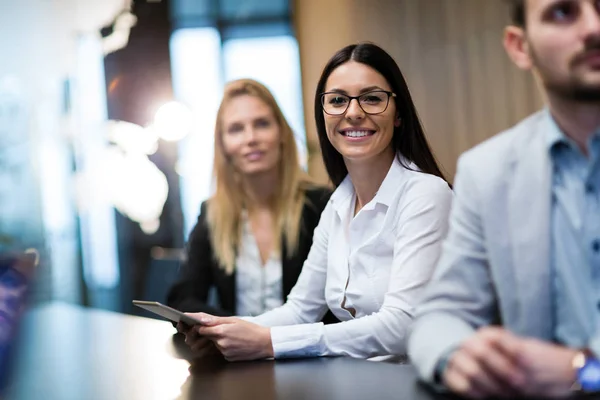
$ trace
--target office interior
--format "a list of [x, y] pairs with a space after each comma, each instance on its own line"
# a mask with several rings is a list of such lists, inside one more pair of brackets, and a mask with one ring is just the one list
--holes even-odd
[[502, 1], [460, 0], [65, 0], [1, 0], [0, 5], [0, 49], [3, 61], [0, 65], [0, 242], [3, 247], [36, 248], [41, 259], [30, 301], [32, 307], [56, 301], [152, 318], [130, 304], [133, 299], [163, 301], [170, 284], [176, 279], [187, 237], [198, 215], [201, 202], [210, 196], [214, 121], [224, 82], [243, 77], [258, 79], [273, 91], [297, 137], [303, 167], [321, 182], [327, 182], [313, 120], [314, 91], [321, 69], [334, 51], [352, 42], [371, 41], [389, 51], [400, 65], [410, 87], [433, 150], [448, 176], [453, 177], [458, 155], [541, 107], [543, 101], [533, 78], [513, 67], [502, 49], [501, 32], [509, 16]]

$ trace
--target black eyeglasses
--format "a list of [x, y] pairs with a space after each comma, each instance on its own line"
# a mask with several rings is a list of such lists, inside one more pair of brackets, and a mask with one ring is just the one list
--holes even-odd
[[373, 115], [383, 113], [388, 107], [390, 97], [396, 97], [395, 93], [389, 91], [379, 90], [375, 90], [363, 94], [359, 96], [350, 96], [335, 92], [326, 92], [321, 94], [321, 102], [324, 112], [330, 115], [341, 115], [345, 113], [349, 107], [350, 103], [353, 99], [357, 100], [359, 105], [363, 111], [367, 114]]

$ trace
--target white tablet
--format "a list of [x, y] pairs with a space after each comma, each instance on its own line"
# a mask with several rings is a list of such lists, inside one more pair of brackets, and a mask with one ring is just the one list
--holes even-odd
[[161, 316], [171, 321], [176, 323], [180, 321], [190, 326], [202, 324], [200, 321], [182, 312], [162, 304], [158, 302], [153, 301], [149, 301], [133, 300], [132, 303], [137, 306], [147, 310], [151, 312]]

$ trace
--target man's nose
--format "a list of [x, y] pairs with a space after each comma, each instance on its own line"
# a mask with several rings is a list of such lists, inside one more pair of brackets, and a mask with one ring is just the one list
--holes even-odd
[[585, 2], [582, 6], [582, 10], [581, 14], [580, 23], [581, 32], [585, 40], [594, 40], [600, 47], [600, 9], [594, 4], [595, 0], [590, 2]]

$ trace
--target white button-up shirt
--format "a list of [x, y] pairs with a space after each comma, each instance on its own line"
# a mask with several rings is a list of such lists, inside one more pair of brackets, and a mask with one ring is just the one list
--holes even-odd
[[263, 266], [259, 248], [245, 212], [242, 217], [242, 233], [236, 263], [236, 314], [242, 316], [255, 316], [282, 305], [282, 264], [280, 255], [273, 252]]
[[[447, 230], [447, 221], [453, 193], [445, 181], [435, 176], [407, 169], [395, 158], [375, 197], [354, 216], [356, 196], [351, 180], [348, 176], [334, 192], [322, 215], [314, 234], [313, 244], [298, 280], [284, 305], [250, 320], [262, 325], [271, 327], [271, 337], [276, 358], [304, 356], [350, 356], [358, 358], [389, 356], [401, 357], [405, 355], [408, 329], [423, 289], [433, 273]], [[329, 308], [342, 322], [328, 325], [314, 322], [320, 320]]]

